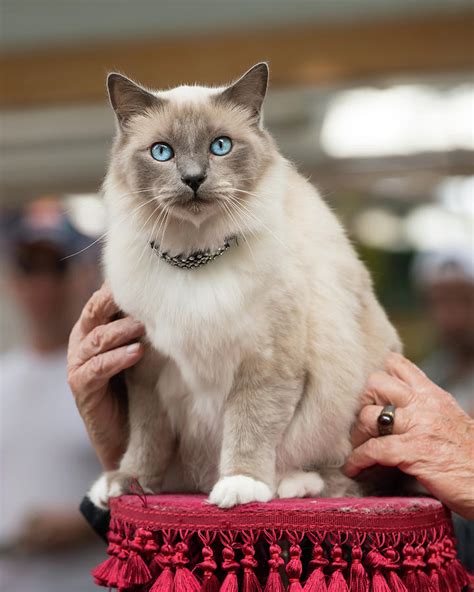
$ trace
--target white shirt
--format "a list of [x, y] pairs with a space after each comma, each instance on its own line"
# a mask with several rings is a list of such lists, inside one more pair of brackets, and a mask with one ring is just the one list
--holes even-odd
[[99, 467], [66, 380], [66, 350], [52, 353], [40, 354], [27, 349], [16, 349], [0, 356], [0, 542], [5, 543], [14, 537], [27, 513], [43, 509], [76, 509], [82, 497], [100, 471]]

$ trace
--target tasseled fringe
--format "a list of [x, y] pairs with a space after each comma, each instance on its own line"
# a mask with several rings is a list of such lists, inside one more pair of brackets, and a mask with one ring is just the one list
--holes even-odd
[[214, 537], [207, 533], [199, 533], [199, 537], [204, 545], [202, 552], [203, 561], [197, 565], [198, 569], [202, 570], [203, 575], [202, 577], [201, 592], [219, 592], [220, 584], [215, 573], [217, 566], [211, 545], [215, 538], [215, 534]]
[[400, 567], [399, 562], [400, 558], [398, 553], [392, 547], [388, 547], [385, 552], [385, 555], [387, 562], [385, 565], [385, 569], [388, 575], [386, 576], [391, 592], [408, 592], [407, 588], [398, 574], [397, 571]]
[[270, 569], [269, 576], [268, 576], [264, 592], [286, 592], [281, 578], [280, 569], [284, 564], [284, 560], [281, 556], [281, 548], [276, 541], [276, 536], [273, 536], [270, 541], [269, 552], [270, 558], [267, 562]]
[[[468, 584], [467, 574], [457, 558], [454, 541], [448, 531], [449, 525], [429, 530], [417, 529], [408, 534], [364, 534], [341, 532], [311, 532], [306, 534], [300, 531], [201, 531], [161, 530], [156, 533], [148, 529], [135, 527], [116, 518], [111, 521], [107, 550], [108, 558], [91, 572], [95, 583], [109, 589], [116, 589], [120, 592], [263, 592], [299, 592], [461, 592]], [[305, 536], [312, 544], [312, 554], [308, 567], [306, 580], [303, 585], [302, 541]], [[288, 544], [289, 558], [285, 566], [281, 540]], [[260, 550], [267, 553], [267, 560], [258, 561]], [[198, 568], [201, 579], [193, 573]]]
[[101, 586], [110, 588], [117, 587], [118, 583], [119, 573], [121, 568], [122, 562], [126, 555], [121, 546], [122, 542], [122, 536], [117, 532], [118, 528], [115, 521], [111, 521], [110, 530], [108, 536], [109, 543], [107, 549], [107, 553], [110, 557], [97, 566], [91, 571], [95, 584]]
[[347, 562], [344, 560], [341, 545], [335, 544], [332, 550], [331, 568], [334, 570], [329, 579], [328, 592], [350, 592], [345, 578], [343, 572], [347, 567]]
[[318, 538], [313, 534], [308, 534], [308, 538], [313, 542], [312, 558], [309, 563], [309, 576], [304, 586], [303, 591], [306, 592], [327, 592], [326, 579], [324, 572], [324, 568], [328, 565], [329, 561], [324, 556], [324, 551], [321, 544], [324, 537]]
[[386, 566], [386, 558], [380, 553], [374, 549], [371, 549], [367, 554], [367, 562], [370, 567], [372, 572], [371, 577], [371, 585], [370, 592], [392, 592], [382, 572], [382, 568]]
[[470, 584], [469, 577], [466, 571], [457, 558], [456, 551], [452, 540], [446, 535], [442, 544], [443, 549], [441, 554], [445, 561], [445, 565], [447, 580], [450, 584], [452, 592], [455, 590], [461, 590]]
[[169, 538], [165, 535], [165, 541], [161, 547], [160, 551], [154, 558], [152, 564], [152, 571], [156, 571], [161, 570], [161, 572], [151, 588], [149, 592], [173, 592], [174, 580], [174, 573], [172, 569], [173, 563], [172, 564], [173, 549]]
[[182, 542], [178, 542], [175, 547], [175, 553], [172, 559], [172, 562], [175, 567], [175, 574], [173, 592], [200, 592], [200, 584], [196, 577], [186, 566], [189, 562], [189, 558], [187, 557], [188, 547], [188, 543], [184, 541]]
[[252, 536], [246, 536], [244, 545], [242, 547], [243, 557], [240, 562], [243, 569], [243, 573], [242, 592], [261, 592], [261, 587], [254, 569], [258, 567], [258, 563], [255, 558], [254, 539]]
[[288, 592], [304, 592], [301, 583], [302, 568], [301, 559], [301, 550], [300, 543], [302, 537], [298, 538], [290, 535], [289, 538], [291, 544], [289, 552], [290, 556], [290, 559], [286, 567], [286, 571], [289, 583]]
[[223, 560], [222, 565], [223, 568], [227, 573], [221, 586], [220, 592], [238, 592], [238, 582], [237, 573], [239, 569], [239, 564], [235, 559], [235, 553], [232, 545], [236, 543], [233, 537], [228, 537], [224, 543], [224, 547], [222, 553]]
[[411, 592], [433, 592], [428, 575], [422, 569], [426, 566], [420, 553], [421, 548], [414, 549], [413, 545], [406, 544], [403, 550], [405, 558], [402, 563], [403, 567], [406, 569], [405, 582], [407, 589]]
[[145, 552], [146, 538], [142, 530], [138, 528], [132, 541], [128, 538], [124, 540], [122, 545], [126, 552], [126, 556], [120, 568], [118, 575], [118, 588], [126, 590], [149, 584], [152, 579], [151, 572], [141, 554]]
[[369, 592], [369, 578], [362, 562], [362, 548], [358, 542], [353, 545], [351, 556], [350, 579], [350, 592]]
[[428, 557], [426, 563], [428, 567], [430, 584], [432, 588], [433, 592], [450, 592], [446, 582], [446, 573], [442, 566], [443, 560], [440, 552], [441, 548], [439, 542], [437, 543], [430, 543], [428, 546]]

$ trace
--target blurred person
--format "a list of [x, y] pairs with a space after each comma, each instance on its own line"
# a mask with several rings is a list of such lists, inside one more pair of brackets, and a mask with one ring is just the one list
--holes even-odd
[[87, 259], [63, 258], [83, 248], [89, 241], [72, 226], [56, 199], [43, 199], [32, 203], [9, 223], [4, 234], [5, 245], [3, 249], [11, 294], [25, 324], [26, 339], [24, 345], [10, 350], [0, 356], [0, 452], [2, 477], [0, 487], [1, 518], [0, 523], [0, 588], [13, 592], [93, 591], [89, 570], [94, 563], [96, 550], [90, 530], [77, 510], [78, 499], [98, 473], [98, 466], [69, 391], [66, 379], [66, 350], [69, 333], [84, 299], [92, 289], [97, 277], [97, 264]]
[[427, 305], [427, 313], [433, 324], [437, 340], [434, 351], [422, 364], [423, 369], [431, 379], [454, 396], [465, 411], [474, 417], [474, 251], [465, 251], [427, 253], [420, 255], [415, 262], [414, 269], [415, 277]]

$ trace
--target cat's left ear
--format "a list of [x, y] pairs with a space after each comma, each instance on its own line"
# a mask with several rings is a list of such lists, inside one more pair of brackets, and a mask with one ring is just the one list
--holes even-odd
[[241, 106], [245, 108], [251, 112], [257, 123], [260, 123], [262, 112], [262, 106], [267, 90], [269, 74], [269, 68], [267, 62], [261, 62], [251, 68], [240, 78], [233, 84], [223, 91], [220, 97], [225, 100]]

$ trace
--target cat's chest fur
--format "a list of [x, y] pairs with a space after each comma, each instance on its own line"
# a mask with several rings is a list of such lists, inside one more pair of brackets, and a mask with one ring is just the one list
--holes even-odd
[[247, 267], [238, 267], [242, 252], [227, 252], [220, 260], [212, 262], [205, 267], [191, 271], [174, 268], [156, 258], [153, 254], [138, 266], [134, 264], [134, 249], [132, 245], [128, 250], [120, 249], [127, 254], [118, 261], [113, 257], [106, 257], [107, 276], [116, 300], [123, 310], [145, 324], [148, 339], [161, 354], [173, 360], [190, 392], [212, 400], [219, 394], [229, 393], [234, 375], [245, 351], [263, 330], [263, 315], [258, 312], [264, 306], [255, 277]]

